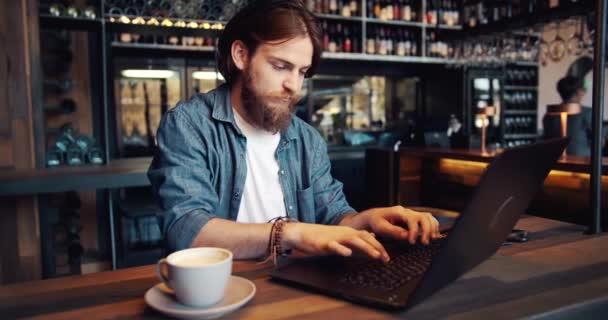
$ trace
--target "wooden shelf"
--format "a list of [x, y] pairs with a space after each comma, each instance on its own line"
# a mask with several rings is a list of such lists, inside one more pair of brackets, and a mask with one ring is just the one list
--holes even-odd
[[428, 57], [412, 56], [379, 55], [375, 55], [360, 53], [339, 53], [323, 52], [322, 58], [326, 59], [341, 60], [366, 61], [398, 62], [405, 63], [426, 63], [437, 64], [454, 63], [454, 60], [445, 59]]
[[366, 18], [363, 20], [367, 23], [378, 24], [383, 25], [394, 26], [415, 27], [423, 27], [425, 24], [421, 22], [413, 21], [391, 20], [384, 20], [373, 18]]
[[147, 50], [161, 50], [184, 51], [209, 52], [214, 52], [216, 47], [212, 46], [194, 46], [176, 45], [158, 44], [136, 43], [132, 43], [112, 42], [112, 47], [117, 48]]
[[535, 86], [531, 86], [511, 85], [505, 85], [504, 88], [506, 90], [522, 90], [533, 91], [537, 91], [539, 87]]
[[360, 22], [364, 19], [360, 16], [355, 16], [347, 17], [339, 15], [327, 14], [315, 14], [315, 16], [322, 19], [335, 20], [341, 21]]
[[56, 29], [76, 31], [100, 31], [102, 27], [102, 19], [73, 18], [69, 17], [59, 17], [46, 14], [40, 14], [39, 19], [40, 27], [44, 29]]
[[505, 110], [502, 112], [506, 115], [536, 115], [538, 111], [534, 110]]
[[504, 138], [507, 139], [534, 139], [539, 137], [539, 135], [534, 133], [528, 133], [524, 134], [504, 134]]
[[107, 189], [140, 186], [146, 186], [150, 184], [147, 177], [147, 171], [152, 159], [150, 156], [142, 158], [120, 159], [111, 161], [108, 165], [86, 165], [74, 167], [63, 166], [59, 167], [28, 170], [19, 170], [0, 172], [0, 196], [62, 192], [66, 191], [79, 190]]

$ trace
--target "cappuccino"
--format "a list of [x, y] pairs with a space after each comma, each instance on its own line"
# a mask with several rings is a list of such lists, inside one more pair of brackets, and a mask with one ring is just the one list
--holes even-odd
[[181, 258], [175, 261], [175, 265], [185, 267], [195, 267], [208, 265], [218, 263], [226, 259], [227, 257], [226, 255], [218, 254], [219, 255], [203, 256], [189, 256]]

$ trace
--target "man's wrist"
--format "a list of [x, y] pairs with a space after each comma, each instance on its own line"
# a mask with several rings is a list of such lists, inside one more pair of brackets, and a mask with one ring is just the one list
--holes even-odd
[[297, 247], [297, 245], [300, 241], [300, 230], [299, 225], [302, 223], [286, 223], [283, 228], [283, 236], [281, 240], [281, 246], [285, 249], [292, 249]]
[[348, 226], [360, 230], [365, 230], [369, 229], [369, 210], [368, 210], [357, 213], [347, 214], [338, 225], [344, 226]]

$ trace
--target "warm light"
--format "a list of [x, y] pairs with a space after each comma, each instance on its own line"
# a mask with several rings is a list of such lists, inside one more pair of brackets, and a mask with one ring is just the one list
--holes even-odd
[[129, 24], [131, 21], [127, 16], [121, 15], [123, 16], [120, 16], [119, 20], [120, 22], [125, 24]]
[[218, 72], [208, 71], [196, 71], [192, 73], [192, 77], [195, 79], [202, 80], [214, 80], [218, 79], [223, 81], [224, 79], [222, 75]]
[[185, 24], [187, 23], [181, 20], [177, 20], [179, 21], [176, 21], [174, 25], [175, 27], [179, 27], [181, 28], [186, 27], [187, 24]]
[[189, 22], [187, 26], [190, 28], [198, 28], [198, 24], [196, 22], [192, 21], [190, 22]]
[[135, 18], [130, 22], [133, 24], [141, 24], [141, 25], [145, 24], [145, 20], [141, 17], [137, 17]]
[[122, 70], [121, 75], [126, 78], [142, 78], [151, 79], [166, 79], [174, 76], [175, 72], [170, 70], [164, 70], [142, 69], [125, 69], [127, 70]]
[[481, 128], [482, 127], [482, 123], [484, 123], [486, 127], [489, 125], [489, 119], [484, 117], [483, 119], [477, 115], [475, 121], [475, 125], [477, 128]]
[[168, 19], [164, 19], [161, 23], [161, 26], [167, 27], [171, 27], [173, 26], [173, 22]]
[[206, 23], [202, 23], [201, 26], [203, 29], [210, 29], [211, 27], [211, 25], [209, 23], [205, 22]]
[[160, 24], [158, 20], [155, 18], [150, 18], [152, 19], [148, 20], [146, 24], [148, 25], [157, 26]]

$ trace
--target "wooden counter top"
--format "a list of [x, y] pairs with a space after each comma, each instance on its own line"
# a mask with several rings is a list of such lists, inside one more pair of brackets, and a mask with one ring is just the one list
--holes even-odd
[[[464, 276], [421, 304], [408, 311], [405, 316], [412, 319], [511, 319], [540, 313], [567, 305], [608, 295], [608, 235], [588, 236], [583, 234], [583, 227], [541, 218], [528, 216], [519, 220], [517, 227], [531, 231], [529, 242], [502, 247], [494, 256]], [[165, 317], [145, 305], [143, 297], [146, 290], [157, 283], [153, 265], [100, 273], [0, 286], [0, 314], [7, 319], [26, 317], [50, 319], [160, 319]], [[268, 265], [257, 265], [252, 262], [235, 262], [233, 270], [235, 274], [251, 279], [257, 287], [256, 297], [243, 308], [227, 316], [228, 319], [386, 319], [400, 318], [402, 314], [392, 313], [353, 304], [307, 291], [293, 288], [271, 281], [267, 275]]]
[[[403, 156], [414, 156], [439, 159], [441, 158], [461, 160], [483, 162], [490, 162], [500, 151], [483, 154], [478, 150], [452, 149], [428, 148], [403, 148], [399, 150]], [[568, 155], [557, 162], [553, 169], [581, 173], [590, 173], [590, 157], [585, 157]], [[602, 162], [602, 174], [604, 175], [608, 174], [608, 157], [603, 157]]]

